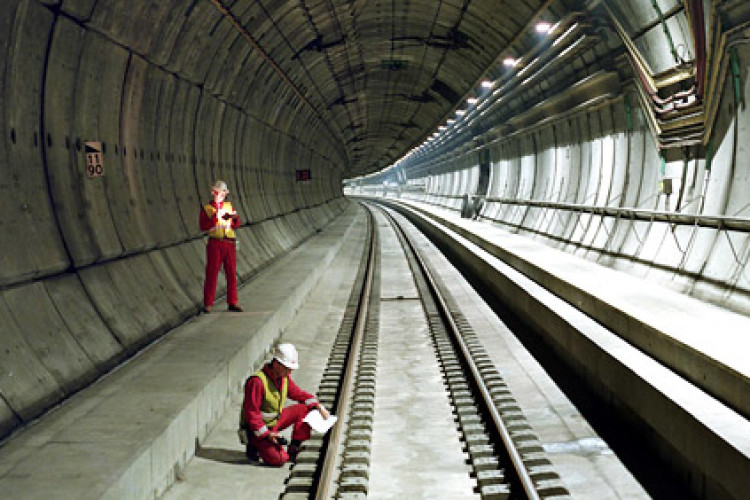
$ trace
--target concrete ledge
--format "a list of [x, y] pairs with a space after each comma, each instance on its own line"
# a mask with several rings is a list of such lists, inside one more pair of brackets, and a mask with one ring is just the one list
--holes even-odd
[[750, 359], [746, 354], [750, 349], [750, 318], [611, 269], [483, 223], [462, 219], [456, 214], [412, 202], [398, 202], [402, 206], [408, 206], [425, 216], [446, 226], [568, 302], [743, 415], [750, 419]]
[[[389, 203], [397, 208], [429, 236], [448, 248], [448, 253], [465, 263], [474, 275], [501, 301], [545, 335], [545, 341], [602, 399], [611, 403], [617, 411], [622, 412], [649, 436], [664, 461], [680, 474], [695, 493], [702, 498], [742, 498], [746, 493], [746, 478], [750, 476], [750, 422], [742, 416], [620, 337], [620, 332], [614, 332], [602, 325], [599, 317], [587, 314], [573, 304], [546, 290], [557, 289], [550, 281], [562, 279], [549, 272], [552, 266], [547, 266], [543, 287], [529, 276], [503, 261], [517, 259], [525, 261], [524, 272], [532, 265], [528, 259], [539, 254], [540, 250], [508, 258], [510, 245], [503, 241], [502, 259], [497, 256], [498, 252], [487, 239], [488, 228], [480, 222], [469, 228], [403, 204]], [[718, 363], [705, 355], [694, 359], [708, 365]], [[564, 259], [556, 264], [563, 267], [569, 266], [568, 259]], [[483, 231], [481, 239], [470, 230]], [[523, 247], [529, 249], [536, 244], [532, 242]], [[549, 248], [554, 255], [562, 252]], [[517, 250], [522, 243], [514, 241]], [[617, 286], [609, 280], [607, 286]], [[573, 267], [579, 273], [582, 267]], [[508, 235], [512, 239], [522, 237]]]
[[[31, 420], [110, 370], [120, 361], [196, 314], [202, 302], [205, 261], [205, 241], [193, 239], [164, 248], [149, 250], [26, 283], [18, 283], [0, 292], [0, 338], [6, 347], [0, 356], [0, 419], [0, 438], [7, 436], [20, 425]], [[303, 227], [279, 223], [275, 226], [258, 224], [241, 228], [237, 261], [246, 263], [238, 268], [239, 279], [243, 282], [255, 275], [277, 257], [312, 234], [346, 206], [347, 200], [337, 199], [328, 203], [282, 216], [297, 220], [303, 215], [312, 221]], [[225, 280], [219, 279], [217, 298], [225, 294]]]
[[269, 346], [279, 335], [323, 273], [347, 235], [358, 209], [352, 204], [349, 210], [326, 226], [320, 233], [267, 268], [239, 291], [244, 313], [224, 313], [218, 306], [214, 313], [192, 319], [113, 372], [71, 398], [36, 424], [28, 428], [0, 447], [0, 498], [155, 498], [165, 491], [195, 452], [196, 441], [202, 440], [242, 387], [244, 380], [264, 357]]

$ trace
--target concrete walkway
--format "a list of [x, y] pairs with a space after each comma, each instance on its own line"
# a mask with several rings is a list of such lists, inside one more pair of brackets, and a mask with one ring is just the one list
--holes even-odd
[[203, 442], [228, 407], [236, 408], [236, 396], [245, 379], [264, 357], [266, 350], [291, 320], [322, 276], [343, 242], [348, 238], [361, 210], [353, 203], [347, 211], [306, 242], [264, 270], [240, 291], [240, 301], [245, 313], [227, 313], [218, 306], [214, 313], [193, 318], [96, 383], [82, 391], [11, 439], [0, 448], [0, 499], [55, 498], [151, 498], [162, 495], [182, 472], [196, 450], [196, 442]]
[[557, 355], [593, 386], [600, 396], [620, 412], [636, 416], [649, 434], [647, 441], [664, 454], [663, 459], [692, 477], [692, 489], [709, 497], [744, 496], [750, 468], [750, 361], [746, 355], [750, 348], [750, 318], [570, 254], [486, 222], [462, 219], [457, 212], [418, 202], [399, 200], [409, 217], [435, 237], [449, 242], [475, 275], [489, 277], [484, 286], [490, 286], [506, 306], [538, 328]]
[[[180, 478], [164, 496], [163, 500], [192, 499], [228, 499], [277, 500], [284, 489], [284, 481], [288, 477], [290, 464], [277, 468], [249, 464], [245, 458], [244, 449], [238, 442], [236, 431], [239, 411], [242, 399], [241, 394], [237, 394], [216, 426], [206, 437], [196, 455], [187, 466]], [[340, 249], [315, 287], [281, 335], [281, 340], [294, 343], [300, 354], [300, 368], [294, 371], [291, 378], [302, 388], [314, 392], [317, 388], [341, 322], [361, 258], [367, 227], [363, 211]], [[290, 440], [290, 429], [282, 433]]]

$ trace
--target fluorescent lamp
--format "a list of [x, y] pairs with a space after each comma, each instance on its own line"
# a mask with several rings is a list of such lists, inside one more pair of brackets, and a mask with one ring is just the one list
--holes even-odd
[[540, 34], [547, 34], [551, 29], [552, 25], [548, 22], [543, 21], [538, 23], [537, 23], [535, 27], [536, 32]]

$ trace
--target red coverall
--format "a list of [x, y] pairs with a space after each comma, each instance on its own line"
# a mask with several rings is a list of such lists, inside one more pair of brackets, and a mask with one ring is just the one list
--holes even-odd
[[[238, 305], [238, 299], [236, 269], [236, 244], [234, 238], [217, 239], [209, 236], [209, 240], [207, 245], [206, 270], [204, 286], [204, 306], [209, 307], [213, 305], [216, 291], [219, 271], [223, 263], [227, 286], [227, 304], [232, 305]], [[201, 209], [199, 223], [201, 231], [207, 231], [219, 225], [218, 213], [226, 202], [217, 203], [212, 200], [209, 204], [218, 211], [211, 217], [207, 216], [205, 209]], [[231, 228], [236, 230], [240, 225], [240, 218], [231, 219]]]
[[[315, 396], [301, 389], [292, 381], [291, 377], [287, 377], [287, 398], [300, 403], [283, 409], [280, 417], [276, 425], [269, 429], [263, 420], [260, 410], [260, 406], [266, 393], [263, 383], [257, 376], [252, 376], [246, 381], [242, 412], [247, 426], [250, 444], [258, 450], [260, 456], [265, 463], [272, 466], [282, 466], [289, 460], [289, 456], [282, 446], [273, 443], [265, 437], [271, 432], [278, 432], [294, 425], [291, 440], [305, 441], [310, 438], [311, 432], [310, 426], [302, 421], [310, 410], [319, 404]], [[268, 364], [262, 368], [280, 392], [282, 379], [273, 380]]]

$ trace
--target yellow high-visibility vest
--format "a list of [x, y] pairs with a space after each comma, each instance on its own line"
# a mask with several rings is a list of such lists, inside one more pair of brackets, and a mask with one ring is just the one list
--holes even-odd
[[281, 386], [281, 391], [278, 390], [263, 369], [261, 369], [253, 375], [259, 377], [263, 384], [265, 392], [263, 400], [260, 406], [260, 409], [264, 422], [269, 429], [276, 425], [283, 409], [287, 395], [288, 380], [284, 376]]
[[207, 231], [210, 238], [223, 239], [236, 239], [236, 235], [234, 230], [232, 227], [232, 219], [225, 220], [221, 218], [224, 213], [232, 213], [233, 209], [230, 202], [224, 201], [221, 208], [219, 211], [212, 204], [207, 204], [203, 207], [209, 219], [219, 212], [217, 220], [217, 225]]

